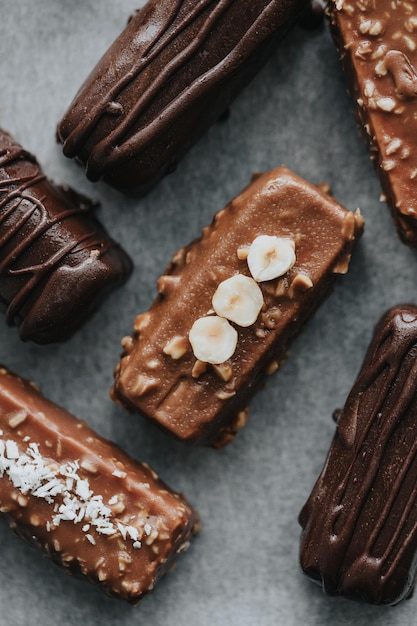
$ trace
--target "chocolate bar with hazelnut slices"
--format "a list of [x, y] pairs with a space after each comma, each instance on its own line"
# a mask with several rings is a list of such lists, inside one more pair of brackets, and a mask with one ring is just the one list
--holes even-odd
[[178, 553], [186, 548], [199, 523], [197, 514], [182, 497], [169, 489], [148, 466], [135, 461], [113, 444], [99, 436], [84, 423], [44, 397], [34, 384], [0, 368], [0, 510], [17, 534], [43, 551], [70, 574], [81, 576], [100, 586], [107, 594], [136, 604], [170, 568]]
[[130, 274], [132, 265], [128, 256], [109, 236], [94, 214], [95, 203], [69, 188], [55, 185], [45, 177], [35, 157], [26, 151], [7, 133], [0, 129], [0, 302], [5, 311], [8, 324], [18, 326], [21, 338], [43, 344], [65, 340], [83, 324], [110, 290], [122, 284]]
[[58, 126], [57, 136], [63, 145], [64, 154], [85, 164], [88, 179], [95, 181], [101, 178], [118, 189], [143, 194], [155, 185], [161, 177], [173, 171], [182, 157], [207, 129], [222, 116], [237, 95], [259, 70], [302, 10], [309, 5], [308, 0], [150, 0], [130, 18], [127, 26], [98, 63], [81, 87]]
[[380, 320], [360, 372], [342, 411], [337, 411], [337, 428], [323, 469], [300, 515], [300, 523], [303, 529], [301, 537], [300, 560], [303, 571], [330, 595], [340, 595], [374, 604], [394, 605], [411, 596], [415, 584], [417, 569], [417, 309], [414, 304], [393, 307]]
[[338, 274], [347, 273], [352, 248], [362, 232], [363, 220], [359, 212], [353, 213], [345, 209], [324, 191], [302, 179], [283, 166], [254, 178], [252, 183], [223, 210], [217, 213], [212, 224], [203, 229], [201, 238], [178, 251], [164, 274], [158, 281], [158, 296], [149, 310], [136, 318], [133, 335], [123, 340], [124, 355], [116, 369], [112, 397], [127, 408], [141, 413], [175, 436], [190, 443], [219, 447], [229, 442], [246, 421], [248, 402], [265, 375], [277, 369], [286, 356], [289, 344], [328, 293]]
[[398, 0], [379, 0], [375, 2], [356, 0], [330, 0], [329, 5], [331, 31], [339, 51], [347, 78], [349, 91], [354, 101], [357, 119], [380, 178], [385, 198], [390, 208], [402, 240], [413, 246], [417, 246], [417, 49], [416, 41], [417, 25], [417, 7], [415, 3]]

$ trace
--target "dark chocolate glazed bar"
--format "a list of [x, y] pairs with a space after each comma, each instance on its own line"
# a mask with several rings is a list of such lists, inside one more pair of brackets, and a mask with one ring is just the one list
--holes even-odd
[[178, 553], [186, 548], [193, 533], [198, 530], [198, 516], [183, 498], [169, 489], [147, 465], [136, 462], [108, 441], [101, 438], [84, 423], [45, 398], [33, 384], [0, 367], [0, 510], [17, 534], [43, 551], [70, 574], [81, 576], [98, 585], [108, 594], [136, 604], [171, 566]]
[[344, 407], [338, 416], [337, 429], [324, 467], [309, 498], [300, 515], [302, 529], [300, 559], [302, 568], [308, 576], [321, 583], [325, 591], [332, 595], [341, 595], [375, 604], [393, 605], [410, 596], [414, 588], [417, 565], [417, 357], [417, 306], [393, 307], [380, 321], [361, 370]]
[[417, 5], [413, 2], [405, 2], [398, 0], [380, 0], [376, 2], [357, 0], [330, 0], [329, 4], [331, 29], [342, 59], [348, 82], [348, 87], [356, 106], [356, 115], [381, 181], [385, 197], [391, 209], [401, 238], [410, 245], [417, 246], [417, 45], [416, 41], [417, 25]]
[[229, 442], [246, 421], [248, 402], [265, 375], [274, 371], [285, 358], [289, 344], [328, 293], [338, 274], [347, 272], [352, 247], [362, 232], [363, 220], [359, 213], [350, 213], [328, 195], [281, 166], [265, 174], [256, 176], [250, 185], [223, 210], [216, 215], [212, 224], [203, 229], [202, 237], [176, 253], [172, 262], [158, 282], [159, 294], [149, 311], [136, 317], [133, 336], [123, 339], [124, 355], [116, 370], [112, 398], [133, 411], [138, 411], [178, 438], [194, 444], [220, 446]]
[[0, 130], [0, 303], [6, 311], [7, 323], [18, 326], [22, 340], [29, 339], [42, 344], [67, 339], [89, 316], [106, 293], [123, 282], [131, 272], [131, 262], [127, 255], [109, 236], [93, 214], [94, 204], [87, 198], [66, 187], [59, 187], [47, 180], [34, 156], [25, 151], [8, 133]]
[[86, 165], [87, 176], [94, 181], [103, 178], [117, 188], [144, 194], [163, 176], [174, 169], [180, 159], [213, 122], [221, 116], [238, 93], [254, 76], [298, 14], [309, 2], [305, 0], [149, 0], [146, 5], [132, 16], [126, 28], [110, 48], [83, 84], [58, 127], [57, 136], [64, 145], [64, 155], [76, 158]]

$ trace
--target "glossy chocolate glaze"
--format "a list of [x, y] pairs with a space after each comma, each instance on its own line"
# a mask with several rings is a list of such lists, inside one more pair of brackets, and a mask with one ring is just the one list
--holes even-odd
[[303, 528], [300, 553], [301, 566], [307, 575], [321, 583], [325, 591], [332, 595], [341, 595], [375, 604], [396, 604], [410, 595], [414, 587], [417, 565], [417, 408], [416, 400], [417, 382], [417, 306], [409, 305], [392, 308], [380, 321], [361, 370], [344, 407], [338, 418], [337, 430], [324, 467], [309, 498], [300, 515], [300, 523]]
[[126, 28], [110, 48], [83, 84], [58, 127], [58, 139], [63, 143], [65, 156], [74, 157], [86, 165], [87, 176], [94, 181], [103, 177], [110, 184], [123, 190], [145, 193], [164, 175], [174, 170], [179, 160], [211, 124], [221, 116], [238, 93], [252, 78], [268, 57], [289, 25], [308, 2], [303, 0], [149, 0], [143, 8], [132, 16]]
[[[339, 273], [346, 273], [353, 246], [361, 234], [363, 223], [361, 216], [347, 211], [327, 194], [297, 176], [283, 166], [265, 174], [254, 177], [252, 183], [223, 210], [216, 215], [212, 224], [203, 229], [202, 237], [176, 253], [171, 264], [158, 282], [159, 294], [148, 312], [138, 316], [134, 325], [134, 334], [122, 341], [125, 352], [116, 370], [113, 398], [132, 411], [138, 411], [175, 436], [192, 444], [222, 446], [229, 442], [247, 420], [247, 403], [267, 373], [272, 373], [286, 357], [289, 344], [328, 293]], [[188, 339], [190, 329], [195, 320], [207, 314], [211, 308], [211, 298], [220, 282], [238, 273], [249, 275], [247, 261], [238, 257], [238, 250], [251, 244], [258, 235], [273, 235], [294, 240], [296, 263], [284, 276], [259, 284], [264, 298], [264, 306], [255, 323], [245, 328], [238, 328], [239, 340], [234, 356], [220, 366], [206, 366], [196, 361]]]
[[131, 263], [125, 252], [111, 239], [93, 214], [94, 204], [88, 199], [65, 187], [59, 187], [47, 180], [34, 156], [25, 151], [8, 133], [0, 130], [0, 302], [5, 310], [8, 324], [18, 326], [21, 338], [41, 343], [65, 340], [86, 320], [106, 293], [123, 282], [131, 272]]
[[417, 141], [417, 48], [415, 40], [417, 29], [417, 8], [415, 4], [398, 0], [380, 0], [374, 2], [355, 0], [329, 0], [331, 30], [342, 59], [347, 78], [349, 91], [355, 103], [357, 119], [368, 146], [399, 233], [404, 242], [417, 247]]
[[[69, 573], [81, 576], [98, 585], [108, 594], [136, 604], [171, 566], [178, 553], [186, 548], [193, 533], [198, 530], [198, 516], [183, 497], [171, 491], [147, 465], [136, 462], [114, 445], [100, 437], [84, 423], [45, 398], [34, 384], [0, 368], [0, 510], [18, 535], [38, 547]], [[32, 460], [32, 474], [39, 472], [40, 459], [54, 475], [34, 484], [33, 476], [24, 477], [23, 486], [17, 485], [18, 464], [25, 461]], [[108, 509], [104, 520], [93, 511], [103, 503]], [[12, 463], [15, 473], [3, 467], [15, 457]], [[58, 482], [65, 492], [53, 495]], [[73, 517], [82, 511], [81, 520]]]

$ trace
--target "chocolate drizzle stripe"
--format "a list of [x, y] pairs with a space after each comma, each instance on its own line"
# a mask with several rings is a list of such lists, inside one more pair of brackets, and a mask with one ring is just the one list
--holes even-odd
[[[5, 230], [0, 235], [0, 249], [4, 247], [21, 233], [22, 229], [34, 216], [38, 210], [40, 216], [38, 224], [16, 244], [10, 252], [4, 255], [0, 262], [0, 274], [12, 276], [27, 274], [34, 274], [19, 290], [14, 296], [7, 307], [6, 316], [8, 323], [12, 324], [15, 318], [35, 289], [46, 275], [56, 270], [60, 265], [65, 257], [80, 250], [95, 247], [104, 253], [103, 244], [101, 240], [97, 238], [94, 232], [88, 233], [78, 240], [72, 240], [66, 245], [61, 247], [47, 259], [38, 264], [20, 268], [15, 267], [17, 260], [30, 250], [35, 243], [57, 223], [61, 223], [83, 213], [82, 207], [78, 206], [56, 213], [52, 218], [43, 204], [43, 197], [37, 198], [30, 193], [30, 189], [45, 181], [46, 177], [36, 168], [35, 174], [29, 176], [15, 177], [0, 181], [0, 225]], [[26, 158], [26, 152], [18, 148], [2, 151], [0, 158], [0, 164], [4, 167], [23, 156]], [[17, 211], [22, 210], [22, 202], [28, 203], [29, 207], [23, 207], [22, 215], [17, 218], [12, 225], [5, 226], [7, 221]], [[112, 244], [107, 243], [107, 249]], [[31, 162], [36, 162], [31, 157]]]
[[[359, 378], [354, 393], [364, 393], [381, 374], [388, 367], [388, 374], [379, 392], [375, 408], [362, 431], [362, 435], [355, 444], [356, 452], [338, 491], [337, 503], [334, 508], [333, 524], [337, 521], [338, 525], [343, 529], [342, 533], [347, 541], [345, 553], [349, 550], [349, 545], [354, 533], [355, 524], [374, 486], [390, 441], [397, 428], [401, 426], [411, 402], [415, 400], [417, 389], [417, 360], [412, 360], [401, 389], [396, 394], [396, 403], [389, 410], [390, 417], [385, 422], [372, 452], [372, 456], [367, 467], [363, 469], [364, 479], [358, 496], [355, 500], [357, 506], [346, 507], [347, 515], [346, 519], [341, 519], [341, 513], [344, 509], [343, 502], [349, 484], [352, 480], [352, 474], [363, 445], [378, 414], [383, 406], [383, 399], [387, 397], [388, 391], [399, 377], [400, 369], [404, 367], [404, 359], [416, 345], [417, 337], [412, 327], [402, 320], [403, 324], [400, 329], [391, 326], [390, 332], [383, 336], [369, 362], [373, 364], [365, 376]], [[417, 453], [417, 439], [413, 444], [392, 487], [388, 498], [370, 535], [365, 548], [366, 553], [370, 557], [389, 517], [399, 493]], [[375, 557], [381, 570], [385, 568], [387, 576], [396, 568], [407, 548], [405, 543], [400, 549], [395, 550], [395, 546], [407, 522], [409, 513], [415, 504], [417, 497], [417, 485], [415, 485], [393, 533], [381, 556]], [[401, 334], [403, 341], [396, 341], [396, 334]], [[380, 350], [389, 338], [389, 344], [385, 350]], [[360, 412], [361, 402], [356, 409]], [[385, 567], [386, 562], [390, 563], [389, 568]], [[403, 350], [397, 349], [400, 344]], [[407, 337], [404, 343], [404, 333]]]
[[[216, 23], [234, 0], [221, 0], [205, 20], [198, 34], [191, 43], [171, 60], [148, 87], [120, 124], [100, 142], [94, 148], [87, 166], [87, 172], [94, 178], [101, 175], [95, 171], [96, 164], [103, 162], [108, 158], [108, 167], [116, 164], [121, 158], [132, 155], [132, 141], [136, 135], [127, 140], [122, 148], [118, 145], [137, 120], [168, 82], [193, 56], [202, 46], [214, 27]], [[110, 145], [118, 147], [117, 151], [112, 149], [108, 155]], [[144, 144], [140, 143], [142, 148]]]
[[[158, 76], [155, 82], [151, 84], [136, 106], [114, 132], [109, 134], [92, 150], [87, 163], [87, 175], [92, 180], [97, 180], [104, 174], [147, 147], [158, 136], [167, 129], [175, 118], [178, 109], [185, 105], [189, 106], [199, 97], [203, 83], [205, 89], [216, 83], [224, 68], [238, 63], [244, 55], [248, 56], [257, 44], [254, 35], [263, 21], [269, 21], [276, 10], [276, 0], [272, 0], [262, 11], [234, 48], [216, 65], [196, 79], [173, 101], [162, 109], [156, 119], [127, 139], [123, 143], [112, 148], [111, 144], [113, 139], [117, 141], [126, 134], [130, 126], [136, 122], [138, 117], [142, 112], [142, 108], [148, 105], [147, 99], [153, 100], [166, 81], [167, 76], [163, 79]], [[208, 17], [194, 43], [187, 48], [167, 66], [166, 71], [168, 76], [192, 56], [195, 46], [199, 46], [209, 34], [219, 16], [230, 6], [230, 0], [223, 0]], [[80, 148], [80, 144], [85, 142], [88, 135], [92, 133], [99, 120], [96, 115], [83, 135], [81, 142], [78, 141], [79, 126], [74, 129], [67, 139], [64, 145], [64, 151], [67, 156], [75, 156]], [[100, 116], [109, 102], [108, 97], [105, 104], [101, 103]], [[137, 68], [128, 75], [135, 77], [140, 70]], [[110, 100], [114, 99], [112, 92]], [[73, 141], [77, 141], [76, 148]]]
[[64, 143], [64, 154], [70, 158], [75, 157], [96, 127], [101, 117], [105, 113], [109, 103], [114, 101], [152, 61], [167, 48], [171, 41], [177, 37], [194, 21], [212, 4], [214, 0], [202, 0], [176, 27], [171, 29], [166, 38], [162, 39], [163, 32], [167, 32], [179, 13], [183, 0], [177, 0], [173, 7], [172, 12], [167, 15], [165, 22], [161, 22], [161, 27], [155, 34], [153, 38], [143, 52], [135, 68], [131, 70], [113, 86], [111, 90], [89, 111], [89, 115], [84, 117], [69, 135]]

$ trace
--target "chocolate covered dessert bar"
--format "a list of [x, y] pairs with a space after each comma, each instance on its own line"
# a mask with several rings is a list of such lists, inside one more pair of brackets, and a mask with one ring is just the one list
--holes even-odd
[[220, 447], [229, 442], [246, 421], [248, 402], [266, 373], [273, 373], [285, 358], [291, 341], [328, 293], [338, 274], [347, 272], [352, 248], [362, 231], [363, 221], [360, 213], [349, 212], [328, 195], [284, 167], [280, 167], [265, 174], [254, 177], [253, 182], [223, 210], [217, 213], [212, 224], [203, 229], [201, 238], [178, 251], [164, 274], [158, 281], [158, 296], [149, 310], [135, 319], [133, 336], [123, 339], [124, 354], [116, 370], [112, 398], [131, 410], [138, 411], [177, 437], [190, 443]]
[[64, 154], [85, 164], [88, 178], [94, 181], [103, 178], [116, 188], [145, 194], [163, 175], [173, 171], [181, 158], [197, 140], [227, 109], [230, 103], [258, 71], [301, 10], [308, 5], [308, 0], [150, 0], [132, 16], [126, 28], [105, 54], [80, 89], [58, 127], [57, 137], [63, 143]]
[[94, 203], [69, 188], [55, 185], [46, 178], [34, 156], [25, 151], [8, 133], [0, 130], [0, 303], [5, 311], [8, 324], [18, 326], [21, 338], [43, 344], [67, 339], [90, 315], [107, 292], [124, 282], [131, 270], [131, 261], [123, 250], [112, 240], [93, 214]]
[[34, 384], [0, 368], [0, 510], [17, 534], [40, 549], [69, 573], [83, 577], [100, 586], [107, 594], [136, 604], [171, 566], [178, 553], [186, 548], [199, 523], [197, 514], [181, 496], [171, 491], [148, 466], [135, 461], [113, 444], [99, 436], [84, 423], [45, 398]]
[[322, 584], [324, 590], [330, 595], [341, 595], [375, 604], [393, 605], [410, 596], [414, 588], [417, 566], [417, 375], [417, 306], [409, 305], [392, 308], [379, 322], [361, 370], [343, 410], [338, 412], [337, 427], [324, 467], [299, 517], [302, 528], [300, 555], [301, 566], [306, 575]]
[[401, 238], [410, 245], [417, 246], [417, 39], [417, 7], [415, 3], [398, 0], [330, 0], [329, 5], [331, 30], [339, 51], [347, 77], [349, 91], [355, 103], [357, 118], [380, 178], [385, 197], [391, 209]]

